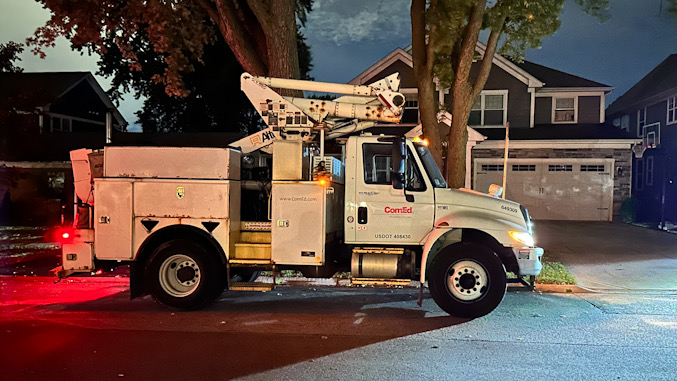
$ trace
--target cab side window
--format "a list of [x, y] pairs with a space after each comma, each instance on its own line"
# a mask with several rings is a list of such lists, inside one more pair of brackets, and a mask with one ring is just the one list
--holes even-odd
[[[365, 184], [377, 184], [392, 185], [392, 181], [391, 144], [386, 144], [369, 143], [363, 145], [364, 171]], [[413, 158], [411, 151], [408, 151], [408, 158], [406, 167], [407, 185], [407, 191], [424, 191], [426, 187], [420, 171]]]

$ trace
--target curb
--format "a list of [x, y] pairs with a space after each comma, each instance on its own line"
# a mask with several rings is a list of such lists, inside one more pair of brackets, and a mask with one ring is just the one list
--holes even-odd
[[[277, 278], [278, 283], [274, 286], [304, 286], [327, 287], [347, 287], [354, 288], [373, 287], [369, 285], [351, 285], [350, 279], [344, 278], [312, 278], [291, 277], [287, 278]], [[536, 284], [534, 292], [551, 293], [593, 293], [593, 291], [582, 288], [576, 285], [546, 284]], [[65, 278], [66, 283], [87, 283], [91, 282], [102, 283], [118, 283], [122, 278], [126, 283], [129, 278], [125, 277], [74, 277]], [[32, 282], [53, 282], [59, 278], [54, 277], [42, 276], [28, 277], [24, 276], [0, 275], [0, 281], [12, 279], [13, 281]], [[407, 288], [418, 289], [421, 284], [417, 281], [413, 281], [408, 285], [395, 285], [389, 287], [391, 288]], [[265, 283], [273, 284], [273, 277], [261, 276], [255, 281]], [[381, 286], [378, 288], [388, 288], [388, 286]], [[516, 291], [531, 291], [525, 289]]]
[[538, 282], [535, 286], [535, 291], [546, 293], [591, 293], [592, 291], [582, 288], [577, 285], [553, 284], [538, 284]]

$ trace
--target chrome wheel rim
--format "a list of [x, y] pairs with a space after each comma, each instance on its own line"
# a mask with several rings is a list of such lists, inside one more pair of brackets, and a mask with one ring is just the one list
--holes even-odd
[[447, 279], [447, 287], [451, 295], [460, 300], [468, 302], [480, 299], [486, 293], [489, 282], [487, 271], [481, 264], [472, 260], [466, 259], [454, 263], [449, 269]]
[[164, 292], [174, 297], [185, 297], [192, 294], [196, 290], [200, 283], [201, 279], [201, 274], [200, 269], [196, 262], [189, 256], [182, 254], [176, 254], [169, 257], [162, 262], [159, 272], [159, 282]]

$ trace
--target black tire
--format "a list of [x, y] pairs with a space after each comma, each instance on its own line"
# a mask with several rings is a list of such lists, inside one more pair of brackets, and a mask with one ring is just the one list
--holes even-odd
[[165, 305], [176, 308], [190, 310], [200, 309], [210, 303], [222, 293], [226, 285], [226, 279], [225, 268], [220, 261], [217, 255], [194, 242], [184, 239], [177, 239], [163, 243], [152, 254], [146, 268], [146, 280], [150, 292], [154, 299]]
[[469, 243], [457, 243], [444, 248], [432, 261], [429, 276], [429, 288], [433, 298], [439, 307], [451, 315], [459, 317], [472, 318], [484, 316], [494, 310], [501, 302], [505, 294], [507, 285], [505, 269], [499, 257], [491, 250], [481, 245]]

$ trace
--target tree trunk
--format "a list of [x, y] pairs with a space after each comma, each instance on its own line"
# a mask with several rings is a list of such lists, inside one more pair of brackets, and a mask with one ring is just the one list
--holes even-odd
[[467, 123], [469, 115], [469, 107], [468, 103], [469, 97], [458, 97], [454, 93], [454, 102], [452, 106], [452, 123], [448, 142], [449, 142], [448, 150], [446, 160], [446, 177], [449, 187], [454, 188], [461, 188], [465, 186], [466, 164], [466, 151], [468, 134], [467, 131]]
[[282, 78], [299, 79], [300, 75], [298, 57], [296, 33], [295, 4], [295, 0], [278, 0], [271, 2], [270, 11], [271, 16], [266, 26], [262, 23], [266, 36], [269, 62], [268, 63], [268, 75], [272, 77]]
[[[244, 70], [254, 75], [265, 75], [269, 71], [265, 60], [261, 57], [263, 52], [252, 35], [257, 35], [261, 34], [253, 31], [248, 31], [246, 17], [254, 17], [250, 14], [246, 16], [241, 9], [236, 9], [232, 0], [197, 0], [201, 7], [207, 12], [211, 19], [215, 22], [229, 47]], [[251, 30], [254, 23], [249, 22]]]
[[446, 166], [447, 182], [451, 188], [460, 188], [465, 186], [467, 134], [467, 123], [471, 107], [474, 102], [473, 95], [473, 87], [470, 83], [470, 73], [486, 4], [486, 0], [476, 0], [471, 10], [469, 19], [464, 31], [458, 57], [458, 64], [456, 68], [451, 90], [452, 100], [452, 123], [446, 160]]
[[[436, 116], [437, 110], [437, 105], [433, 80], [433, 59], [434, 27], [426, 34], [426, 0], [413, 0], [410, 11], [412, 27], [412, 55], [413, 65], [418, 91], [419, 116], [421, 121], [424, 137], [428, 140], [431, 153], [437, 165], [441, 168], [443, 163], [441, 138]], [[436, 0], [431, 0], [429, 6], [432, 10], [436, 5]]]

